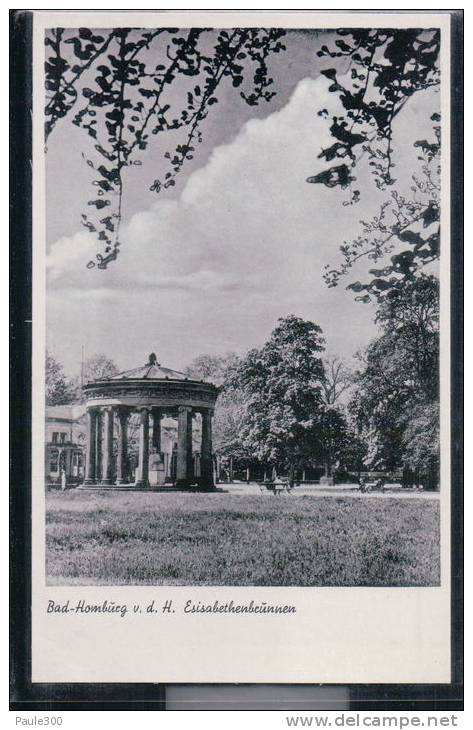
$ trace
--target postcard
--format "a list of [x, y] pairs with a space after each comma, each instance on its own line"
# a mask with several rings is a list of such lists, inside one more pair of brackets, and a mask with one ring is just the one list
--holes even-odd
[[451, 680], [451, 510], [450, 447], [451, 73], [450, 14], [442, 12], [33, 11], [33, 221], [32, 681], [38, 683], [139, 683], [448, 684]]

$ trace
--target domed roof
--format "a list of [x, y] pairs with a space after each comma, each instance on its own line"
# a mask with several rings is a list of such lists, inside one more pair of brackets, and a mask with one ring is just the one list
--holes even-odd
[[85, 384], [83, 388], [87, 402], [87, 408], [105, 406], [123, 406], [134, 409], [146, 406], [163, 408], [169, 413], [174, 415], [178, 406], [184, 406], [196, 409], [206, 409], [214, 407], [220, 389], [210, 382], [187, 377], [184, 373], [162, 366], [157, 360], [156, 356], [153, 352], [145, 365]]
[[148, 362], [143, 366], [130, 370], [119, 373], [107, 379], [115, 381], [132, 379], [149, 380], [161, 380], [165, 379], [176, 380], [189, 380], [183, 373], [163, 366], [158, 362], [155, 354], [151, 353], [148, 358]]

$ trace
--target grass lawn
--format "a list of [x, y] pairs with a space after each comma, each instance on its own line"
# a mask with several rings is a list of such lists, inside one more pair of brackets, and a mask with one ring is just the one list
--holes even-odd
[[80, 492], [72, 490], [65, 493], [47, 493], [47, 575], [49, 585], [129, 584], [133, 585], [350, 586], [439, 586], [440, 574], [439, 537], [439, 500], [417, 499], [292, 496], [283, 497], [218, 494]]

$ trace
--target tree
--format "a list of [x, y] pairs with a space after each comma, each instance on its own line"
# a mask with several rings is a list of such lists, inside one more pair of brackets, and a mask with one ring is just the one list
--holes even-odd
[[345, 456], [349, 447], [351, 436], [348, 425], [345, 400], [353, 381], [353, 373], [338, 356], [328, 356], [323, 359], [323, 374], [321, 384], [323, 401], [325, 405], [321, 420], [320, 427], [319, 445], [325, 461], [325, 476], [332, 476], [334, 462], [341, 459], [346, 461]]
[[[415, 462], [417, 471], [421, 460], [431, 463], [430, 474], [435, 472], [434, 456], [428, 454], [421, 430], [423, 423], [432, 435], [438, 427], [438, 399], [439, 381], [438, 358], [439, 342], [438, 329], [439, 281], [431, 272], [440, 254], [440, 164], [441, 142], [439, 113], [431, 116], [433, 139], [416, 141], [421, 172], [412, 176], [411, 195], [403, 195], [392, 187], [396, 181], [392, 174], [392, 121], [414, 93], [439, 84], [438, 61], [439, 37], [435, 31], [369, 31], [354, 34], [348, 32], [350, 42], [336, 40], [338, 50], [323, 48], [320, 55], [347, 55], [355, 64], [352, 74], [352, 89], [342, 86], [333, 68], [324, 74], [333, 81], [330, 91], [338, 94], [346, 111], [343, 118], [334, 118], [331, 130], [338, 142], [320, 154], [325, 159], [345, 158], [345, 162], [309, 180], [329, 186], [352, 187], [354, 169], [363, 154], [368, 154], [377, 186], [389, 192], [378, 214], [369, 221], [362, 221], [362, 234], [340, 246], [342, 261], [338, 267], [326, 265], [324, 278], [329, 287], [335, 287], [360, 259], [381, 264], [381, 268], [369, 268], [370, 280], [350, 282], [347, 287], [355, 292], [357, 301], [367, 302], [374, 298], [378, 304], [376, 319], [381, 328], [381, 336], [372, 342], [360, 359], [356, 393], [351, 405], [351, 415], [359, 436], [366, 444], [365, 465], [375, 468], [394, 468], [402, 463], [410, 469]], [[354, 190], [350, 203], [359, 201], [360, 191]], [[438, 440], [431, 438], [432, 450], [438, 454]]]
[[[398, 290], [393, 290], [378, 309], [377, 319], [383, 333], [369, 345], [365, 353], [359, 356], [361, 367], [356, 376], [355, 391], [351, 406], [352, 411], [368, 446], [366, 465], [372, 468], [395, 469], [402, 465], [419, 470], [431, 470], [434, 465], [433, 454], [438, 454], [438, 437], [439, 343], [438, 320], [439, 293], [437, 277], [424, 275]], [[431, 452], [427, 449], [428, 433], [430, 437]], [[422, 426], [427, 429], [423, 435]]]
[[381, 469], [395, 470], [402, 462], [402, 439], [405, 426], [406, 405], [414, 396], [414, 389], [408, 368], [403, 369], [404, 355], [402, 348], [392, 335], [386, 334], [370, 343], [365, 353], [359, 355], [361, 367], [357, 374], [356, 388], [352, 405], [359, 431], [367, 446], [365, 467], [376, 470]]
[[184, 373], [187, 377], [196, 379], [207, 380], [218, 386], [222, 385], [225, 380], [228, 370], [236, 364], [238, 360], [236, 353], [230, 352], [225, 355], [214, 355], [202, 354], [198, 356], [184, 369]]
[[321, 384], [324, 401], [327, 406], [339, 405], [342, 397], [346, 394], [353, 382], [353, 373], [339, 357], [331, 355], [323, 358], [323, 364], [324, 370]]
[[[359, 159], [364, 155], [368, 155], [376, 184], [381, 189], [393, 184], [393, 121], [411, 97], [421, 91], [440, 85], [440, 71], [438, 61], [440, 49], [440, 31], [436, 29], [383, 29], [342, 29], [337, 31], [337, 37], [331, 46], [323, 45], [317, 55], [322, 58], [347, 59], [350, 76], [344, 68], [325, 68], [320, 72], [331, 81], [329, 92], [337, 94], [345, 111], [342, 115], [333, 117], [330, 128], [334, 143], [320, 152], [319, 157], [327, 162], [337, 161], [336, 165], [329, 167], [318, 175], [308, 178], [307, 182], [323, 184], [328, 187], [352, 188], [352, 184], [356, 179], [353, 173]], [[356, 203], [360, 196], [360, 191], [352, 190], [351, 201]], [[328, 111], [324, 108], [318, 112], [321, 117], [328, 117]]]
[[95, 354], [85, 360], [83, 370], [83, 376], [84, 384], [96, 380], [106, 379], [115, 375], [119, 372], [117, 367], [113, 360], [102, 354]]
[[[373, 296], [379, 303], [395, 289], [402, 289], [405, 284], [411, 282], [421, 274], [426, 266], [438, 260], [440, 251], [440, 128], [436, 123], [434, 127], [435, 141], [420, 140], [415, 144], [420, 150], [418, 159], [422, 161], [421, 174], [412, 176], [411, 195], [408, 197], [393, 189], [381, 206], [380, 212], [368, 222], [360, 221], [363, 228], [362, 233], [351, 242], [345, 241], [340, 248], [342, 263], [337, 267], [325, 266], [324, 279], [329, 287], [335, 287], [356, 263], [363, 258], [375, 263], [382, 261], [385, 266], [368, 270], [373, 278], [367, 282], [351, 282], [347, 288], [357, 293], [357, 301], [368, 302]], [[431, 119], [439, 122], [439, 115], [434, 114]]]
[[322, 458], [325, 465], [325, 476], [332, 477], [334, 464], [336, 462], [346, 461], [345, 455], [349, 446], [350, 436], [344, 412], [340, 408], [328, 406], [321, 410], [318, 425], [317, 446], [316, 453]]
[[439, 405], [437, 401], [429, 402], [424, 401], [419, 403], [411, 416], [404, 433], [403, 444], [404, 449], [403, 458], [404, 465], [412, 472], [417, 482], [423, 482], [426, 488], [434, 488], [438, 485], [440, 462], [440, 438]]
[[264, 347], [251, 350], [236, 369], [234, 376], [235, 386], [241, 388], [244, 394], [245, 416], [241, 425], [241, 440], [245, 448], [261, 462], [288, 470], [292, 482], [294, 478], [295, 470], [303, 464], [313, 459], [317, 449], [323, 403], [321, 382], [323, 378], [323, 365], [320, 355], [324, 349], [324, 341], [320, 326], [291, 315], [280, 320]]
[[238, 378], [234, 376], [239, 366], [239, 360], [232, 363], [226, 371], [221, 387], [215, 410], [214, 423], [214, 446], [216, 454], [220, 457], [224, 466], [236, 463], [243, 463], [247, 465], [254, 460], [250, 451], [241, 439], [241, 435], [247, 415], [247, 411], [244, 391], [238, 384]]
[[229, 80], [247, 104], [255, 105], [261, 100], [269, 101], [275, 93], [269, 89], [273, 82], [268, 72], [267, 57], [285, 49], [280, 40], [286, 33], [281, 29], [241, 28], [216, 31], [206, 28], [177, 29], [173, 28], [145, 29], [117, 28], [102, 34], [85, 27], [75, 30], [54, 27], [46, 35], [45, 77], [46, 81], [45, 136], [47, 142], [60, 120], [68, 117], [92, 139], [90, 150], [82, 155], [94, 174], [94, 197], [87, 202], [89, 213], [82, 213], [82, 224], [99, 239], [104, 248], [88, 266], [104, 268], [117, 257], [120, 249], [120, 231], [125, 174], [128, 167], [141, 164], [141, 155], [149, 146], [154, 136], [181, 129], [185, 136], [173, 153], [165, 152], [167, 170], [162, 179], [154, 179], [149, 188], [157, 193], [175, 185], [175, 179], [187, 161], [193, 159], [196, 144], [202, 140], [201, 124], [217, 101], [218, 88], [224, 80]]
[[48, 352], [46, 352], [45, 370], [46, 404], [50, 406], [70, 404], [75, 400], [75, 392], [74, 383], [65, 376], [62, 365]]
[[184, 373], [189, 377], [211, 381], [220, 388], [219, 396], [215, 407], [213, 425], [213, 445], [215, 453], [223, 460], [225, 466], [230, 459], [239, 461], [247, 459], [248, 455], [241, 443], [239, 436], [245, 413], [244, 398], [241, 388], [237, 386], [234, 375], [239, 363], [239, 357], [234, 352], [230, 352], [225, 355], [217, 356], [204, 354], [196, 357], [189, 366], [184, 369]]
[[438, 399], [439, 385], [439, 316], [440, 292], [439, 281], [437, 276], [424, 274], [406, 284], [403, 289], [393, 289], [377, 309], [376, 320], [386, 335], [391, 334], [404, 354], [404, 372], [409, 371], [415, 393], [428, 400]]
[[[337, 61], [337, 68], [325, 68], [320, 72], [331, 81], [329, 91], [338, 97], [343, 107], [343, 114], [332, 118], [330, 128], [334, 143], [320, 151], [319, 158], [333, 164], [318, 174], [308, 178], [306, 182], [348, 189], [351, 197], [343, 205], [358, 203], [361, 193], [355, 186], [357, 164], [367, 155], [377, 188], [389, 191], [395, 183], [393, 153], [393, 121], [415, 94], [431, 88], [438, 89], [440, 82], [439, 56], [440, 46], [440, 32], [434, 29], [340, 29], [332, 43], [322, 46], [317, 55], [322, 58], [347, 59], [348, 68]], [[357, 295], [358, 300], [366, 302], [373, 297], [379, 300], [394, 287], [401, 287], [427, 264], [437, 259], [439, 254], [440, 186], [440, 114], [433, 114], [431, 118], [433, 129], [433, 140], [420, 139], [415, 143], [422, 165], [421, 175], [412, 177], [411, 196], [407, 197], [392, 189], [377, 215], [369, 222], [361, 221], [363, 232], [352, 241], [344, 241], [340, 248], [342, 262], [340, 266], [326, 265], [324, 278], [330, 287], [337, 286], [340, 280], [358, 260], [364, 257], [373, 262], [383, 261], [384, 267], [369, 271], [373, 278], [366, 282], [352, 282], [349, 286]], [[328, 118], [328, 109], [320, 109], [318, 115]]]
[[74, 392], [74, 401], [80, 403], [84, 403], [86, 399], [81, 386], [96, 380], [106, 379], [117, 374], [119, 370], [113, 360], [102, 354], [94, 354], [85, 360], [82, 368], [81, 377], [77, 376], [71, 379], [71, 386]]

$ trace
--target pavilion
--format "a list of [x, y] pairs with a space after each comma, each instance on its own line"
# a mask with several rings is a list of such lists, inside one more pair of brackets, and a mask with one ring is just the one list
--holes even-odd
[[[150, 435], [152, 452], [159, 457], [161, 450], [161, 420], [165, 417], [177, 418], [178, 422], [175, 486], [179, 488], [190, 488], [196, 486], [204, 490], [214, 490], [212, 442], [212, 417], [219, 389], [211, 383], [187, 378], [183, 373], [161, 366], [153, 352], [144, 366], [120, 373], [109, 378], [94, 381], [82, 386], [86, 397], [87, 429], [87, 444], [84, 488], [143, 489], [150, 489]], [[138, 413], [140, 418], [138, 460], [134, 481], [130, 482], [127, 477], [128, 437], [128, 423], [131, 413]], [[193, 423], [195, 414], [201, 414], [201, 443], [199, 476], [194, 475], [192, 447]], [[114, 453], [114, 435], [115, 423], [118, 427], [116, 459]]]

